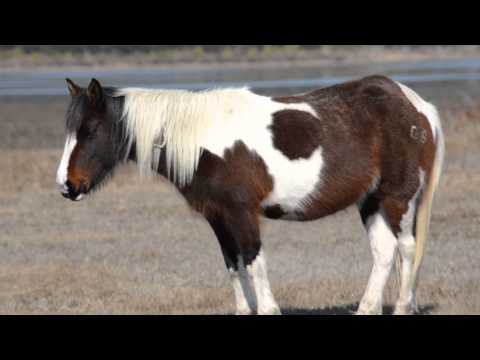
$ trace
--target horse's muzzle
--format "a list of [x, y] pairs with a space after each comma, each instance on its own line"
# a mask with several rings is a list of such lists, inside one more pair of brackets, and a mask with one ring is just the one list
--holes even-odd
[[67, 181], [64, 188], [61, 191], [61, 195], [64, 197], [73, 201], [78, 201], [83, 199], [86, 193], [85, 188], [82, 184], [77, 190], [73, 185], [72, 185], [70, 181]]

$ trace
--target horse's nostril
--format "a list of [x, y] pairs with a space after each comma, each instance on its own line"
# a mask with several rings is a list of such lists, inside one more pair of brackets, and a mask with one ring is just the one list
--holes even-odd
[[78, 194], [78, 192], [70, 181], [67, 180], [66, 185], [66, 186], [68, 190], [68, 194], [70, 198], [76, 198], [76, 197]]

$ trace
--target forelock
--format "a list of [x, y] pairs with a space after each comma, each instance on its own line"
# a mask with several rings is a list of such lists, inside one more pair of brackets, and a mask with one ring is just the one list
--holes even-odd
[[65, 118], [66, 122], [66, 127], [68, 132], [76, 132], [80, 127], [82, 123], [82, 120], [86, 112], [87, 105], [88, 107], [86, 95], [82, 94], [82, 95], [72, 99], [67, 110]]

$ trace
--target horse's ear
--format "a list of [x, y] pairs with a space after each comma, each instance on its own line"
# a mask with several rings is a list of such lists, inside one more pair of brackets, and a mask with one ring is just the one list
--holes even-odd
[[66, 80], [68, 87], [68, 89], [72, 97], [75, 97], [79, 95], [81, 91], [81, 88], [70, 79], [68, 77]]
[[93, 78], [92, 79], [88, 87], [87, 92], [88, 97], [93, 104], [98, 105], [103, 101], [103, 89], [101, 85], [98, 80], [97, 80]]

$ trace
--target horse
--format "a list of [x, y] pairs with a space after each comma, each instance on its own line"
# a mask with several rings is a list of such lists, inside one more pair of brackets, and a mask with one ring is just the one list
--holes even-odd
[[416, 296], [419, 272], [429, 227], [433, 198], [439, 182], [444, 156], [444, 137], [437, 109], [405, 85], [379, 74], [295, 95], [277, 97], [259, 95], [247, 88], [221, 88], [198, 91], [111, 87], [104, 87], [94, 78], [85, 89], [66, 78], [71, 97], [66, 116], [67, 137], [56, 178], [62, 197], [78, 202], [106, 182], [119, 164], [134, 160], [142, 176], [160, 174], [173, 184], [191, 208], [206, 219], [217, 238], [234, 291], [237, 314], [281, 314], [268, 280], [266, 258], [261, 246], [260, 217], [302, 222], [319, 219], [351, 206], [357, 206], [371, 246], [373, 266], [356, 314], [381, 314], [384, 288], [395, 262], [399, 284], [399, 291], [393, 314], [412, 314], [418, 311]]

